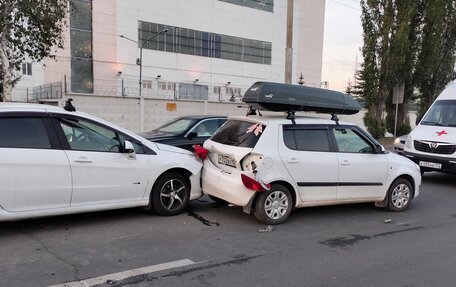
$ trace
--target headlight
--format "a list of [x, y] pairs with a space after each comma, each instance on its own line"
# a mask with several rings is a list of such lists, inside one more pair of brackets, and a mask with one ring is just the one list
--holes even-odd
[[394, 140], [394, 144], [400, 144], [400, 138], [399, 137]]
[[406, 148], [411, 149], [412, 147], [412, 139], [411, 135], [408, 135], [405, 145]]

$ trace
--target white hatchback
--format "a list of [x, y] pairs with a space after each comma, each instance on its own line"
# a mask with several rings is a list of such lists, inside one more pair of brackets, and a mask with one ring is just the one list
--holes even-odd
[[247, 213], [253, 211], [258, 220], [267, 224], [279, 224], [287, 218], [294, 207], [299, 207], [364, 202], [373, 202], [392, 211], [401, 211], [407, 208], [414, 197], [418, 196], [421, 181], [420, 168], [410, 160], [387, 151], [367, 133], [356, 125], [323, 119], [307, 118], [296, 118], [295, 123], [282, 116], [264, 117], [251, 116], [247, 117], [232, 117], [208, 140], [204, 144], [204, 149], [196, 151], [202, 158], [207, 151], [203, 166], [202, 179], [203, 192], [216, 199], [221, 199], [235, 205], [242, 206]]
[[83, 113], [66, 111], [57, 107], [43, 105], [0, 103], [0, 221], [112, 209], [143, 206], [163, 215], [173, 215], [183, 211], [189, 200], [199, 198], [202, 194], [200, 186], [201, 161], [188, 151], [170, 146], [153, 143], [113, 124]]

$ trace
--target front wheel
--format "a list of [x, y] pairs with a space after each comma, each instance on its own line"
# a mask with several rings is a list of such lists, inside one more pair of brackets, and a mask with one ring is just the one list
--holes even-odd
[[388, 191], [388, 203], [386, 207], [388, 210], [397, 212], [405, 210], [409, 205], [413, 195], [413, 189], [411, 183], [407, 180], [403, 178], [397, 178], [391, 185]]
[[187, 205], [190, 195], [190, 187], [185, 177], [178, 173], [172, 171], [161, 176], [155, 183], [151, 193], [151, 205], [153, 209], [157, 214], [165, 216], [175, 215], [183, 212]]
[[254, 214], [257, 219], [261, 222], [272, 225], [279, 224], [283, 222], [287, 219], [291, 212], [293, 206], [293, 202], [291, 194], [289, 190], [285, 187], [279, 184], [272, 184], [270, 190], [261, 192], [255, 203]]

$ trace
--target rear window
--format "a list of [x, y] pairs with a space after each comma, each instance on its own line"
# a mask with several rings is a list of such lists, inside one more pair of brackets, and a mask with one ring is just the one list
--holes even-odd
[[253, 148], [256, 144], [264, 131], [266, 126], [259, 123], [248, 122], [237, 120], [228, 120], [222, 127], [218, 129], [211, 139], [212, 140], [219, 143], [233, 146]]

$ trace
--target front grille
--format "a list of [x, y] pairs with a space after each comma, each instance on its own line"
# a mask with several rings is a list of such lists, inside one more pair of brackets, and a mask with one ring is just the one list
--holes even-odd
[[414, 140], [414, 146], [417, 151], [425, 152], [428, 153], [441, 154], [445, 154], [447, 155], [452, 154], [456, 152], [456, 145], [438, 142], [422, 141]]

